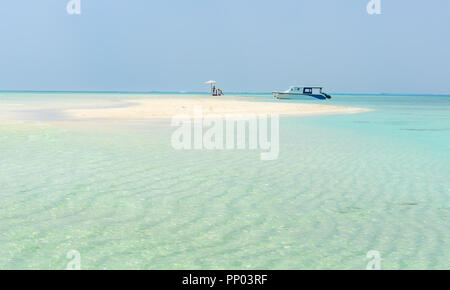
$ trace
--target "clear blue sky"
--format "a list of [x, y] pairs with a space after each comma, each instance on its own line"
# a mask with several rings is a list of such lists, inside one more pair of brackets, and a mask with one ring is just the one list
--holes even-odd
[[66, 14], [67, 0], [3, 0], [0, 6], [0, 90], [112, 90], [135, 91], [205, 91], [204, 81], [215, 78], [226, 91], [241, 91], [258, 92], [284, 88], [294, 84], [322, 85], [333, 92], [450, 93], [450, 0], [382, 0], [382, 15], [368, 15], [366, 11], [367, 0], [154, 0], [81, 0], [82, 14], [76, 17]]

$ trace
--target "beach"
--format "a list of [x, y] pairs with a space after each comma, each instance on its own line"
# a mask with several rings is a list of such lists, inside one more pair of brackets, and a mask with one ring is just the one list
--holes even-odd
[[120, 121], [150, 119], [169, 119], [173, 117], [183, 115], [192, 116], [196, 114], [225, 116], [236, 119], [247, 118], [257, 115], [265, 115], [276, 114], [282, 116], [306, 116], [340, 114], [354, 114], [368, 112], [373, 109], [360, 107], [336, 105], [331, 102], [291, 102], [284, 100], [275, 100], [269, 97], [256, 99], [236, 95], [221, 98], [202, 95], [145, 95], [133, 98], [133, 95], [122, 95], [108, 94], [104, 99], [97, 96], [89, 98], [72, 99], [66, 102], [34, 102], [16, 103], [0, 102], [0, 120], [19, 121], [38, 121], [42, 122], [75, 121], [116, 120]]
[[[151, 285], [160, 282], [169, 288], [273, 286], [299, 282], [297, 270], [449, 270], [450, 262], [450, 40], [450, 1], [390, 1], [374, 0], [350, 1], [185, 1], [90, 1], [86, 0], [38, 1], [2, 1], [0, 60], [0, 270], [184, 270], [189, 272], [150, 272]], [[195, 270], [224, 270], [215, 275]], [[269, 270], [292, 270], [287, 275]]]
[[123, 106], [116, 108], [104, 108], [98, 109], [94, 108], [65, 110], [64, 113], [75, 119], [136, 119], [159, 118], [170, 118], [179, 115], [186, 115], [190, 116], [194, 115], [196, 109], [205, 114], [232, 115], [246, 117], [246, 116], [262, 114], [297, 115], [348, 114], [367, 112], [371, 110], [367, 109], [332, 105], [279, 102], [261, 102], [212, 98], [208, 97], [198, 97], [194, 98], [179, 99], [175, 98], [165, 98], [142, 100], [131, 100], [123, 102]]

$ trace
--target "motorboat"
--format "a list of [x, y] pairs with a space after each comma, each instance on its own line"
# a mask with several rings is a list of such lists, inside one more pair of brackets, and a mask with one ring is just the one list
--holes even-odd
[[323, 87], [309, 87], [291, 86], [288, 90], [280, 92], [275, 91], [273, 94], [274, 98], [279, 99], [309, 99], [313, 98], [323, 100], [331, 99], [331, 96], [323, 92]]

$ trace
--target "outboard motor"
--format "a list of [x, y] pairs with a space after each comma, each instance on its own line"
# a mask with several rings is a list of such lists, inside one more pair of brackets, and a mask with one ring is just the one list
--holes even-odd
[[322, 94], [328, 99], [331, 99], [331, 96], [325, 93]]

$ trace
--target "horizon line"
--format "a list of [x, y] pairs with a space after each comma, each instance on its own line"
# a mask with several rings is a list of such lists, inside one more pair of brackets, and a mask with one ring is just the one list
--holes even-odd
[[[202, 94], [209, 95], [211, 92], [200, 91], [202, 92], [192, 91], [157, 91], [159, 90], [151, 91], [135, 91], [107, 90], [103, 91], [99, 90], [0, 90], [0, 93], [89, 93], [100, 94], [104, 93], [129, 94], [153, 94], [157, 93], [168, 94]], [[352, 92], [354, 93], [346, 92], [330, 92], [330, 94], [345, 95], [386, 95], [403, 96], [407, 95], [416, 96], [450, 96], [450, 93], [400, 93], [378, 92]], [[225, 94], [254, 94], [271, 95], [273, 92], [255, 92], [237, 91], [235, 92], [229, 92]]]

